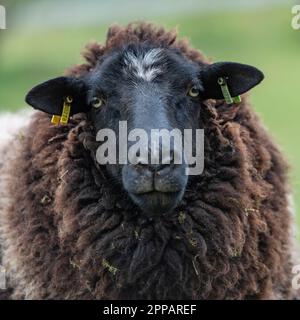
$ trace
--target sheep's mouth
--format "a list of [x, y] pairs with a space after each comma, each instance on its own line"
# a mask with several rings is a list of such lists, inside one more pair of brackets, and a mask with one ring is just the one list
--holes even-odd
[[155, 216], [168, 213], [176, 208], [181, 199], [183, 194], [183, 190], [179, 191], [173, 192], [166, 192], [152, 191], [145, 193], [128, 193], [132, 199], [141, 209], [144, 212], [149, 216]]

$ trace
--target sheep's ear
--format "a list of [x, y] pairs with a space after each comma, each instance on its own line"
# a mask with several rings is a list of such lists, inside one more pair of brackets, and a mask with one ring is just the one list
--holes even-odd
[[204, 91], [204, 98], [209, 99], [224, 99], [220, 83], [220, 78], [225, 79], [230, 95], [234, 97], [246, 92], [258, 84], [263, 80], [264, 76], [262, 72], [256, 68], [249, 65], [231, 62], [219, 62], [204, 67], [204, 68], [201, 72], [200, 76], [203, 83]]
[[31, 89], [26, 96], [25, 101], [35, 109], [37, 109], [52, 115], [61, 115], [62, 113], [64, 100], [69, 96], [71, 96], [73, 101], [71, 106], [70, 115], [74, 114], [88, 111], [87, 98], [87, 89], [85, 84], [83, 80], [75, 78], [67, 77], [59, 77], [45, 82], [38, 85]]

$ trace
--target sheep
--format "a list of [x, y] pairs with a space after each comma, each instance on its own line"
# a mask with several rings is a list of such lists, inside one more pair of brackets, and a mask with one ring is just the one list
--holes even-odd
[[[16, 139], [5, 147], [1, 179], [0, 227], [2, 265], [7, 269], [9, 298], [14, 299], [294, 299], [298, 293], [292, 287], [292, 269], [294, 265], [291, 236], [293, 222], [288, 201], [290, 190], [287, 177], [287, 163], [248, 102], [246, 92], [263, 80], [263, 75], [257, 68], [236, 63], [212, 63], [184, 40], [178, 40], [175, 31], [167, 31], [147, 23], [137, 23], [125, 27], [113, 26], [109, 29], [105, 45], [95, 43], [88, 45], [84, 55], [86, 63], [69, 68], [65, 77], [56, 78], [35, 87], [28, 93], [26, 101], [38, 111], [31, 118], [31, 122], [23, 130], [22, 140]], [[100, 144], [95, 135], [102, 128], [108, 127], [114, 129], [121, 118], [129, 121], [131, 128], [140, 126], [146, 130], [165, 127], [204, 128], [204, 170], [201, 175], [187, 176], [181, 172], [185, 164], [155, 165], [125, 165], [115, 164], [99, 165], [96, 154]], [[73, 99], [70, 120], [63, 125], [53, 125], [50, 121], [51, 115], [61, 115], [63, 102], [69, 94]], [[220, 76], [226, 76], [231, 96], [242, 95], [242, 101], [228, 104], [224, 100], [218, 81]]]

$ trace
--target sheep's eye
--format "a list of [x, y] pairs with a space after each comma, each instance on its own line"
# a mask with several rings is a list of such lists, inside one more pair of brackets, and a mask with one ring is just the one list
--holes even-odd
[[101, 107], [102, 105], [103, 107], [104, 101], [102, 98], [97, 97], [93, 97], [91, 101], [92, 108], [93, 107], [97, 109]]
[[199, 96], [200, 92], [198, 88], [197, 90], [197, 88], [193, 86], [193, 87], [190, 88], [188, 92], [188, 94], [189, 96], [194, 98]]

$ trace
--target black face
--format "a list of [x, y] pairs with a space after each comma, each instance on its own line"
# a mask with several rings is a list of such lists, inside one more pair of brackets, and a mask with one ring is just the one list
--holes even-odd
[[[148, 47], [139, 47], [133, 46], [109, 57], [91, 76], [89, 80], [90, 92], [88, 98], [89, 103], [92, 107], [90, 113], [97, 132], [103, 128], [111, 128], [117, 135], [117, 150], [119, 150], [119, 121], [126, 121], [128, 133], [135, 128], [143, 129], [148, 134], [147, 159], [140, 157], [136, 162], [122, 165], [117, 161], [116, 165], [108, 164], [107, 169], [120, 183], [136, 204], [149, 214], [154, 214], [168, 212], [174, 208], [184, 193], [188, 178], [185, 172], [186, 165], [183, 160], [180, 165], [174, 161], [177, 152], [181, 152], [180, 148], [171, 139], [170, 155], [170, 164], [166, 164], [162, 156], [163, 141], [153, 149], [151, 145], [151, 129], [180, 130], [183, 134], [183, 129], [196, 129], [198, 125], [198, 119], [200, 112], [200, 101], [203, 90], [199, 76], [199, 66], [188, 61], [178, 52], [168, 49], [160, 49]], [[151, 152], [157, 152], [160, 156], [159, 163], [151, 164]], [[133, 145], [129, 143], [128, 148]]]
[[[171, 139], [170, 151], [167, 155], [161, 151], [165, 148], [162, 138], [154, 145], [152, 141], [153, 129], [172, 131], [174, 129], [183, 134], [184, 129], [198, 129], [201, 109], [201, 101], [211, 97], [219, 99], [223, 97], [218, 81], [219, 77], [225, 77], [232, 96], [238, 95], [248, 90], [262, 80], [263, 76], [261, 72], [253, 67], [235, 63], [218, 63], [210, 65], [200, 65], [187, 60], [181, 53], [173, 49], [152, 47], [147, 45], [130, 45], [121, 51], [112, 53], [103, 59], [102, 63], [97, 68], [82, 79], [62, 77], [51, 80], [32, 89], [27, 96], [26, 101], [34, 107], [51, 114], [61, 115], [62, 99], [68, 95], [73, 96], [72, 113], [84, 112], [88, 113], [97, 133], [103, 129], [111, 129], [116, 135], [116, 164], [106, 164], [107, 171], [126, 191], [132, 200], [148, 215], [168, 213], [176, 206], [183, 196], [188, 180], [186, 173], [186, 165], [182, 152], [182, 148]], [[145, 148], [146, 152], [133, 154], [126, 165], [119, 162], [119, 140], [123, 135], [119, 129], [119, 121], [126, 121], [128, 134], [134, 129], [143, 129], [148, 138]], [[136, 139], [127, 144], [126, 152], [135, 144]], [[153, 154], [158, 156], [158, 161], [154, 163], [150, 159]], [[183, 160], [180, 164], [176, 161], [180, 156]]]

